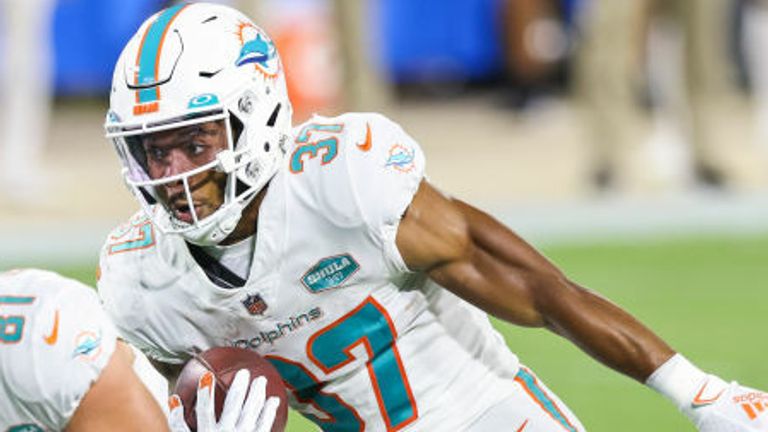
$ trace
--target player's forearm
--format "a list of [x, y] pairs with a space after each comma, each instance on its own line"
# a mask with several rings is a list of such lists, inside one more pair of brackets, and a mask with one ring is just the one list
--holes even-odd
[[570, 340], [594, 358], [607, 366], [643, 383], [657, 368], [674, 355], [674, 351], [659, 337], [628, 313], [613, 303], [598, 295], [564, 279], [562, 287], [541, 288], [537, 296], [536, 305], [544, 320], [546, 327]]
[[428, 272], [431, 278], [456, 294], [497, 317], [518, 325], [531, 326], [545, 326], [571, 340], [592, 356], [608, 366], [642, 382], [662, 364], [674, 354], [673, 350], [657, 336], [630, 315], [609, 301], [569, 281], [560, 270], [520, 237], [490, 216], [466, 203], [454, 199], [454, 204], [463, 216], [470, 240], [462, 249], [463, 257], [433, 268]]

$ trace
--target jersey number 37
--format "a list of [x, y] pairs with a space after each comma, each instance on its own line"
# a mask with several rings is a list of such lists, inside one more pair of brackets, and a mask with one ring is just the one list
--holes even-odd
[[[397, 338], [396, 329], [385, 309], [374, 299], [369, 297], [365, 302], [343, 317], [318, 332], [309, 339], [307, 351], [311, 362], [328, 375], [356, 360], [352, 353], [354, 346], [363, 345], [367, 356], [366, 366], [380, 412], [388, 431], [397, 431], [414, 421], [418, 416], [416, 404], [395, 342]], [[337, 395], [325, 392], [321, 381], [299, 363], [277, 357], [269, 357], [301, 403], [311, 403], [323, 413], [323, 417], [304, 413], [307, 417], [327, 431], [358, 431], [364, 429], [364, 422], [353, 407]]]

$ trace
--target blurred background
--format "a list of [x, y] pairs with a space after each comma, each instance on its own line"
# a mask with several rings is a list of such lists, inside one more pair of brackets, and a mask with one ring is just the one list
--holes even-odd
[[[297, 125], [315, 112], [330, 116], [347, 111], [380, 111], [401, 124], [425, 149], [430, 180], [447, 192], [487, 210], [532, 242], [577, 280], [626, 306], [701, 365], [728, 377], [768, 389], [765, 331], [767, 311], [764, 286], [768, 245], [768, 53], [768, 1], [742, 0], [234, 0], [225, 2], [243, 10], [272, 35], [283, 57]], [[120, 178], [120, 165], [102, 130], [112, 69], [123, 45], [150, 13], [175, 2], [156, 0], [0, 0], [0, 239], [0, 270], [20, 266], [45, 266], [93, 283], [98, 251], [107, 233], [139, 208]], [[566, 344], [543, 333], [500, 326], [511, 345], [574, 409], [591, 431], [694, 430], [660, 398], [597, 365]], [[292, 419], [292, 430], [305, 430], [302, 420]]]

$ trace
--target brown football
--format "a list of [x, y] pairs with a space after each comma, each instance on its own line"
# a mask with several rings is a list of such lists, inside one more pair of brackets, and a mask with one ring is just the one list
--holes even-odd
[[216, 384], [215, 393], [215, 409], [216, 419], [220, 416], [226, 394], [237, 371], [241, 369], [250, 370], [251, 380], [263, 375], [267, 380], [267, 397], [276, 396], [280, 398], [280, 403], [271, 432], [283, 432], [287, 421], [287, 412], [288, 404], [285, 387], [277, 370], [264, 358], [255, 352], [245, 349], [230, 347], [217, 347], [202, 352], [186, 363], [179, 376], [175, 386], [174, 393], [180, 397], [184, 407], [185, 420], [192, 431], [196, 431], [196, 415], [195, 411], [198, 380], [207, 371], [213, 372]]

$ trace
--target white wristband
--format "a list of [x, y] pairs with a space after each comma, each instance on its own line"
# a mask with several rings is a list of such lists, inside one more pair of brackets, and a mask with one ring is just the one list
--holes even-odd
[[684, 357], [680, 354], [676, 354], [650, 375], [645, 384], [658, 392], [667, 398], [679, 409], [683, 411], [689, 406], [695, 395], [708, 376]]

